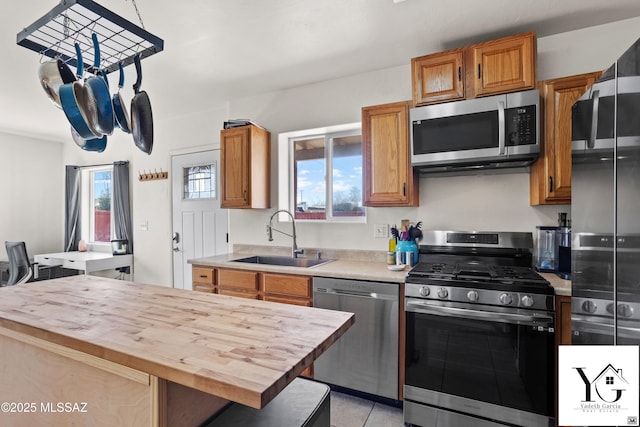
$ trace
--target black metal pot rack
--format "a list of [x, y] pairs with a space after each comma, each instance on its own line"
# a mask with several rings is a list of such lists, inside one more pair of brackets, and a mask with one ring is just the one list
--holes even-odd
[[106, 73], [118, 70], [118, 62], [122, 62], [124, 66], [133, 63], [136, 55], [141, 55], [141, 59], [162, 51], [164, 46], [163, 40], [91, 0], [63, 0], [51, 11], [17, 34], [17, 44], [51, 58], [60, 58], [70, 66], [77, 67], [74, 43], [80, 43], [85, 69], [91, 72], [98, 71], [93, 68], [94, 54], [91, 34], [96, 32], [100, 45], [101, 69]]

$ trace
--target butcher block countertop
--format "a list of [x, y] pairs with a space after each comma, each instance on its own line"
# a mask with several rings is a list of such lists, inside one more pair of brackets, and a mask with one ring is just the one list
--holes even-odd
[[350, 313], [243, 299], [220, 295], [188, 291], [83, 275], [0, 288], [0, 327], [82, 352], [210, 394], [256, 408], [262, 408], [318, 357], [355, 322], [354, 315]]

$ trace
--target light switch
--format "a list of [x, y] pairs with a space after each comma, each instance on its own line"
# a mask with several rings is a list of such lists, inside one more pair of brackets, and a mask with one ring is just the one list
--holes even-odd
[[145, 221], [139, 224], [139, 229], [142, 231], [148, 231], [148, 221]]
[[388, 224], [374, 224], [374, 238], [388, 238], [389, 228]]

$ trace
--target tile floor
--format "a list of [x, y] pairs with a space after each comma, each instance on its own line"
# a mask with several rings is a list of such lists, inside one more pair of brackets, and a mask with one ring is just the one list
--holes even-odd
[[331, 393], [331, 427], [404, 427], [403, 420], [402, 409], [342, 393], [332, 390]]

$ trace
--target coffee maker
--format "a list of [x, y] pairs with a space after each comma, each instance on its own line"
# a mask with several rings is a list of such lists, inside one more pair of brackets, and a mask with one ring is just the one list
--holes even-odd
[[569, 279], [571, 272], [571, 230], [566, 213], [558, 213], [558, 227], [542, 226], [537, 226], [537, 258], [535, 267], [537, 271], [546, 272], [553, 272], [563, 279]]
[[571, 227], [558, 227], [556, 233], [556, 238], [557, 244], [556, 249], [557, 271], [557, 275], [563, 279], [571, 279]]
[[546, 272], [557, 272], [557, 257], [556, 246], [557, 232], [558, 227], [546, 226], [537, 226], [537, 254], [535, 267], [537, 271]]

